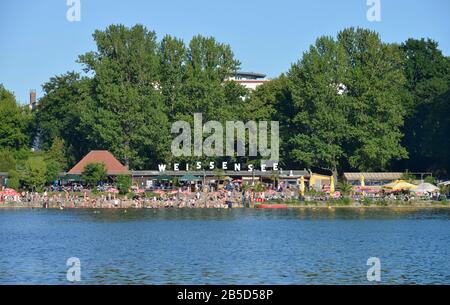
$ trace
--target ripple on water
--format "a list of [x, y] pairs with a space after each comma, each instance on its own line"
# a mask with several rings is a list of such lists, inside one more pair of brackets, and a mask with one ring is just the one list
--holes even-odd
[[372, 209], [315, 209], [264, 210], [250, 209], [218, 210], [214, 209], [182, 210], [124, 210], [18, 210], [0, 211], [0, 283], [66, 284], [66, 259], [77, 256], [81, 261], [81, 284], [319, 284], [366, 284], [367, 258], [375, 256], [381, 259], [382, 283], [450, 284], [450, 278], [450, 211], [446, 209]]

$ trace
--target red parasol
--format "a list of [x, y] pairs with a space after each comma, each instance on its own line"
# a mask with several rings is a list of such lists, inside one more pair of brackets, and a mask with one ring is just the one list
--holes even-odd
[[4, 191], [0, 192], [0, 195], [7, 196], [19, 196], [19, 193], [13, 189], [9, 188], [6, 188]]
[[159, 189], [154, 191], [153, 192], [160, 195], [164, 195], [166, 193], [162, 190]]
[[119, 193], [119, 190], [115, 188], [112, 187], [108, 189], [107, 192], [110, 193]]

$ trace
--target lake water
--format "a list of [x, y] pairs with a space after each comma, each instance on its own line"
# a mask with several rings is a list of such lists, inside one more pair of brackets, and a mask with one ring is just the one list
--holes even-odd
[[369, 284], [366, 275], [369, 268], [366, 264], [369, 257], [379, 257], [381, 264], [381, 283], [408, 284], [450, 284], [450, 209], [398, 210], [393, 209], [277, 210], [241, 209], [227, 210], [99, 210], [40, 210], [0, 210], [0, 284], [71, 284], [66, 280], [67, 258], [78, 257], [81, 263], [81, 284]]

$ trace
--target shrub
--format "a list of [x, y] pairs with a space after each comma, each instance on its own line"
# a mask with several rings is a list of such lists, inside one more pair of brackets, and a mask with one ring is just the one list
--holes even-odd
[[119, 191], [119, 194], [124, 195], [128, 194], [130, 188], [132, 184], [132, 181], [131, 176], [127, 175], [118, 175], [116, 179], [116, 184]]
[[6, 185], [9, 189], [10, 188], [17, 190], [20, 188], [20, 174], [15, 170], [11, 170], [8, 172], [8, 176]]
[[104, 163], [90, 163], [85, 166], [84, 170], [81, 175], [82, 179], [87, 185], [95, 187], [99, 182], [105, 179], [106, 179], [107, 175], [106, 168]]
[[428, 176], [424, 178], [424, 182], [434, 184], [436, 184], [436, 179], [432, 176]]

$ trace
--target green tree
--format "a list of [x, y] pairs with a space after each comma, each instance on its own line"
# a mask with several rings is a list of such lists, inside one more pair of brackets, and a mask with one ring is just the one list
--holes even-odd
[[128, 194], [130, 188], [132, 184], [132, 180], [131, 176], [127, 175], [118, 175], [116, 179], [116, 184], [120, 194], [123, 195]]
[[448, 135], [450, 131], [450, 120], [449, 116], [450, 106], [448, 102], [450, 98], [450, 57], [444, 56], [435, 41], [428, 39], [409, 39], [400, 46], [405, 58], [404, 65], [404, 72], [407, 80], [406, 87], [409, 93], [409, 98], [407, 102], [408, 111], [403, 130], [405, 136], [403, 142], [410, 154], [410, 158], [398, 164], [399, 168], [408, 168], [414, 170], [432, 170], [443, 175], [450, 173], [450, 157], [448, 153], [450, 146]]
[[[241, 119], [247, 104], [243, 99], [248, 93], [244, 87], [234, 82], [226, 81], [234, 75], [239, 66], [239, 62], [234, 59], [234, 55], [229, 45], [223, 44], [210, 37], [204, 37], [199, 35], [192, 38], [187, 46], [182, 41], [169, 36], [164, 37], [160, 44], [160, 91], [167, 110], [168, 119], [172, 122], [182, 120], [193, 124], [193, 113], [202, 113], [204, 121], [217, 120], [223, 122], [237, 118]], [[184, 157], [177, 158], [177, 162], [194, 162], [195, 158]]]
[[141, 25], [128, 28], [122, 25], [111, 25], [104, 31], [96, 30], [93, 36], [97, 46], [97, 51], [87, 53], [79, 57], [79, 62], [85, 65], [85, 71], [94, 73], [92, 88], [93, 95], [87, 109], [82, 113], [81, 118], [82, 125], [91, 148], [107, 148], [122, 161], [133, 168], [140, 168], [154, 165], [168, 155], [170, 146], [170, 131], [164, 105], [161, 101], [160, 94], [158, 90], [158, 64], [156, 35]]
[[280, 134], [280, 165], [284, 167], [290, 167], [296, 164], [296, 160], [292, 154], [293, 146], [292, 141], [293, 137], [297, 135], [298, 130], [291, 127], [295, 126], [294, 118], [298, 110], [292, 100], [292, 92], [289, 85], [289, 79], [284, 74], [279, 77], [259, 86], [251, 95], [248, 104], [248, 110], [243, 112], [252, 114], [249, 118], [257, 121], [264, 120], [268, 121], [273, 120], [279, 122]]
[[107, 172], [106, 167], [104, 163], [90, 163], [85, 166], [81, 176], [83, 182], [84, 182], [89, 186], [94, 187], [100, 182], [106, 179], [107, 177]]
[[427, 176], [424, 178], [424, 182], [432, 184], [436, 184], [437, 181], [436, 181], [435, 177], [431, 176]]
[[18, 150], [28, 146], [30, 142], [30, 128], [31, 116], [29, 111], [24, 107], [19, 107], [13, 94], [7, 90], [0, 83], [0, 149], [5, 149]]
[[239, 69], [239, 63], [234, 57], [229, 45], [219, 43], [213, 37], [194, 36], [187, 46], [182, 40], [167, 35], [158, 44], [155, 33], [140, 25], [129, 28], [122, 25], [111, 25], [105, 31], [97, 30], [93, 35], [98, 50], [80, 56], [79, 61], [84, 67], [84, 71], [92, 75], [91, 77], [81, 77], [78, 73], [70, 72], [51, 78], [44, 86], [45, 95], [40, 101], [33, 126], [36, 137], [40, 139], [41, 149], [48, 152], [57, 137], [63, 139], [65, 154], [69, 167], [92, 149], [108, 149], [123, 162], [133, 168], [148, 168], [156, 166], [160, 162], [170, 162], [172, 157], [170, 150], [171, 137], [170, 130], [170, 121], [183, 120], [192, 123], [194, 112], [202, 112], [205, 120], [219, 119], [223, 122], [230, 119], [254, 116], [259, 107], [251, 107], [251, 101], [242, 100], [249, 93], [244, 87], [234, 82], [227, 81]]
[[8, 176], [6, 186], [15, 190], [18, 190], [20, 187], [20, 175], [16, 170], [12, 169], [10, 171], [9, 169]]
[[253, 186], [253, 189], [252, 187], [253, 192], [258, 193], [260, 193], [264, 191], [265, 189], [264, 185], [262, 183], [258, 182]]
[[6, 151], [0, 151], [0, 172], [7, 172], [16, 168], [16, 161], [12, 152], [8, 151], [4, 150]]
[[61, 171], [61, 166], [59, 162], [53, 161], [48, 160], [47, 162], [46, 160], [46, 183], [49, 184], [50, 184], [56, 180], [57, 180]]
[[352, 184], [346, 181], [341, 181], [343, 182], [338, 182], [338, 188], [341, 192], [343, 195], [348, 196], [351, 192], [353, 188]]
[[82, 78], [78, 73], [72, 72], [67, 73], [53, 77], [42, 86], [45, 94], [40, 100], [37, 111], [35, 111], [33, 127], [35, 137], [39, 138], [39, 149], [46, 151], [50, 150], [53, 145], [58, 145], [53, 149], [57, 148], [64, 152], [65, 160], [61, 163], [64, 168], [74, 165], [76, 160], [80, 159], [91, 149], [90, 144], [86, 139], [85, 135], [88, 131], [83, 129], [81, 125], [81, 114], [85, 112], [86, 104], [89, 104], [91, 96], [91, 84], [92, 80], [86, 77]]
[[321, 167], [331, 170], [337, 177], [337, 169], [353, 168], [360, 170], [378, 170], [386, 168], [392, 160], [407, 157], [406, 151], [400, 144], [402, 135], [399, 129], [403, 123], [404, 108], [402, 97], [404, 78], [402, 68], [402, 58], [397, 46], [383, 43], [377, 33], [368, 30], [350, 28], [339, 33], [336, 40], [330, 37], [320, 37], [298, 63], [293, 65], [288, 74], [290, 94], [292, 105], [285, 108], [294, 113], [289, 117], [293, 136], [286, 140], [292, 148], [291, 154], [298, 165]]
[[57, 137], [53, 140], [53, 143], [49, 150], [45, 154], [45, 161], [47, 164], [47, 173], [46, 175], [47, 179], [47, 183], [50, 183], [54, 181], [58, 178], [60, 172], [67, 168], [67, 164], [66, 159], [64, 152], [65, 152], [65, 147], [64, 142], [61, 138]]
[[169, 119], [174, 121], [179, 109], [177, 109], [178, 106], [186, 103], [186, 97], [183, 91], [185, 87], [185, 83], [187, 79], [186, 70], [186, 60], [187, 52], [185, 44], [182, 40], [166, 35], [159, 44], [159, 70], [160, 90], [164, 104], [166, 105]]
[[411, 183], [416, 179], [415, 175], [409, 172], [406, 172], [402, 174], [401, 179], [402, 180], [404, 180], [410, 183]]
[[47, 166], [45, 161], [43, 157], [38, 156], [36, 157], [30, 157], [25, 163], [24, 169], [21, 175], [21, 179], [26, 187], [32, 190], [36, 190], [40, 191], [43, 187], [47, 181]]

